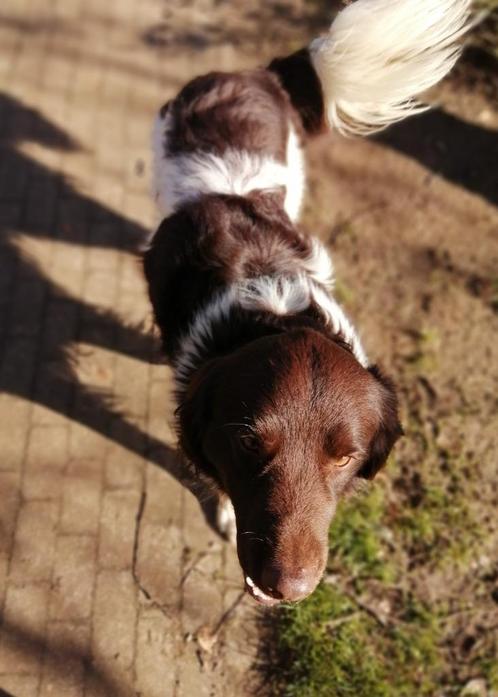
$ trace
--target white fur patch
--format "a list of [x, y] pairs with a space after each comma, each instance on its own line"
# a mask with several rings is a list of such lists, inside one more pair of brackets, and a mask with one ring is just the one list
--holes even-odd
[[291, 221], [295, 222], [299, 219], [305, 188], [306, 181], [305, 164], [303, 153], [298, 136], [292, 125], [290, 125], [286, 156], [287, 158], [287, 173], [285, 186], [286, 188], [286, 194], [284, 206], [287, 214]]
[[180, 345], [174, 364], [175, 379], [179, 388], [183, 386], [192, 370], [197, 366], [198, 358], [202, 353], [206, 343], [212, 339], [212, 331], [213, 325], [223, 320], [228, 320], [230, 312], [236, 303], [236, 286], [229, 286], [226, 290], [219, 294], [198, 312], [187, 332], [180, 341]]
[[236, 545], [237, 531], [235, 512], [232, 503], [228, 497], [224, 496], [218, 500], [216, 512], [216, 525], [218, 530], [231, 544]]
[[334, 270], [331, 258], [323, 244], [317, 238], [311, 237], [312, 248], [312, 252], [309, 258], [304, 261], [303, 266], [308, 276], [313, 280], [332, 290], [334, 283]]
[[171, 114], [168, 110], [164, 117], [157, 115], [153, 130], [153, 152], [154, 156], [153, 177], [153, 194], [161, 214], [166, 217], [176, 211], [182, 204], [196, 199], [202, 195], [211, 193], [245, 195], [256, 190], [271, 190], [282, 187], [286, 188], [286, 194], [284, 207], [291, 220], [295, 221], [299, 215], [305, 184], [304, 159], [295, 130], [290, 126], [287, 150], [287, 164], [280, 163], [270, 158], [244, 151], [228, 148], [222, 156], [202, 151], [167, 156], [167, 144], [171, 129]]
[[352, 324], [341, 307], [334, 298], [329, 295], [323, 288], [316, 284], [312, 283], [310, 288], [313, 301], [318, 304], [332, 329], [334, 333], [341, 335], [344, 339], [351, 347], [353, 353], [361, 365], [366, 368], [369, 364], [368, 359], [357, 334]]
[[316, 303], [322, 312], [327, 324], [349, 344], [355, 356], [362, 366], [368, 367], [368, 360], [355, 330], [342, 309], [334, 299], [330, 297], [326, 290], [311, 277], [304, 272], [291, 277], [281, 276], [272, 276], [249, 279], [229, 286], [206, 305], [197, 315], [185, 336], [181, 339], [177, 357], [174, 362], [175, 377], [179, 390], [183, 387], [191, 371], [195, 369], [207, 343], [212, 339], [213, 326], [220, 321], [229, 319], [230, 312], [238, 306], [248, 310], [271, 312], [280, 316], [296, 314], [308, 308], [312, 302]]
[[364, 134], [382, 129], [394, 122], [426, 109], [414, 97], [437, 83], [451, 70], [461, 52], [460, 40], [473, 23], [470, 17], [471, 0], [357, 0], [340, 12], [327, 35], [312, 42], [310, 46], [311, 60], [322, 84], [330, 126], [345, 134]]

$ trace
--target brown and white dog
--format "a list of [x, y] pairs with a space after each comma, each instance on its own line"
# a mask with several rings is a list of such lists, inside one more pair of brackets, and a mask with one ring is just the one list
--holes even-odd
[[[248, 592], [263, 605], [299, 600], [313, 592], [326, 565], [328, 529], [339, 497], [361, 479], [371, 479], [382, 466], [401, 431], [393, 383], [369, 363], [354, 328], [330, 293], [333, 283], [332, 263], [322, 244], [296, 227], [305, 184], [302, 143], [331, 127], [344, 134], [372, 132], [423, 108], [412, 97], [440, 80], [451, 68], [459, 55], [458, 41], [469, 26], [469, 0], [357, 0], [338, 15], [328, 34], [289, 57], [274, 60], [267, 68], [237, 73], [212, 73], [195, 79], [161, 109], [154, 128], [155, 197], [163, 219], [144, 256], [146, 279], [165, 354], [175, 372], [178, 428], [181, 448], [196, 470], [216, 485], [235, 510], [238, 553]], [[228, 507], [223, 507], [220, 523], [229, 524]]]

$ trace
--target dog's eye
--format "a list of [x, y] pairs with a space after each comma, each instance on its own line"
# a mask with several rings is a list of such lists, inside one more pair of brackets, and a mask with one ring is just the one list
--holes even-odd
[[238, 439], [241, 447], [245, 450], [252, 453], [257, 453], [260, 449], [260, 444], [259, 439], [255, 436], [251, 434], [241, 434]]
[[351, 455], [349, 456], [345, 456], [341, 458], [334, 460], [334, 466], [338, 467], [339, 468], [343, 468], [350, 464], [350, 462], [354, 459]]

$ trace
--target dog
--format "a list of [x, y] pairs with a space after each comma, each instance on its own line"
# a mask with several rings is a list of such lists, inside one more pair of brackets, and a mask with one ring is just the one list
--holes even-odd
[[343, 135], [366, 135], [425, 108], [414, 97], [447, 75], [460, 54], [460, 40], [470, 25], [470, 0], [358, 0], [341, 11], [326, 34], [290, 56], [273, 60], [268, 67], [235, 73], [215, 72], [192, 80], [160, 110], [153, 130], [154, 194], [162, 219], [142, 259], [149, 293], [165, 356], [174, 370], [178, 441], [187, 461], [221, 493], [219, 524], [227, 530], [235, 519], [237, 550], [248, 593], [263, 606], [304, 599], [315, 589], [326, 567], [329, 529], [338, 500], [362, 480], [371, 480], [384, 464], [401, 431], [394, 383], [368, 360], [355, 329], [332, 295], [333, 265], [323, 245], [296, 226], [306, 183], [302, 147], [308, 139], [332, 129]]

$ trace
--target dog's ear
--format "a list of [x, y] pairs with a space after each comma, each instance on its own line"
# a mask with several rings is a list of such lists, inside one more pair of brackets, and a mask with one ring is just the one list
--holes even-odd
[[180, 316], [183, 321], [182, 311], [183, 307], [181, 302], [172, 303], [170, 298], [175, 297], [181, 300], [183, 296], [182, 271], [184, 276], [188, 276], [188, 272], [183, 267], [187, 248], [195, 234], [192, 222], [186, 211], [181, 211], [162, 220], [148, 247], [143, 254], [143, 266], [148, 288], [148, 292], [154, 312], [156, 322], [160, 329], [168, 326], [168, 332], [173, 336], [175, 332], [175, 319]]
[[378, 382], [380, 390], [380, 417], [378, 427], [370, 443], [368, 455], [357, 476], [367, 479], [373, 479], [377, 473], [384, 465], [392, 448], [399, 437], [404, 434], [398, 416], [398, 402], [393, 382], [380, 371], [378, 367], [374, 365], [368, 369]]
[[219, 478], [215, 468], [209, 461], [203, 449], [203, 437], [212, 417], [212, 399], [217, 370], [218, 361], [212, 361], [194, 374], [185, 393], [180, 399], [179, 405], [176, 411], [180, 447], [188, 459], [199, 472], [220, 485]]

